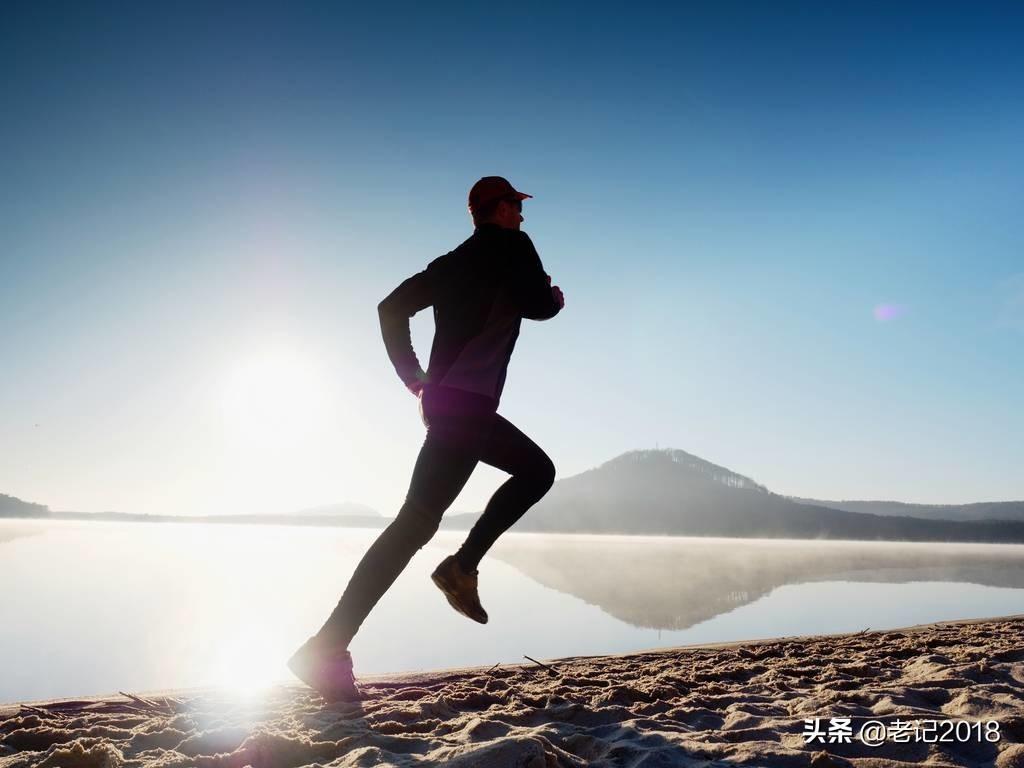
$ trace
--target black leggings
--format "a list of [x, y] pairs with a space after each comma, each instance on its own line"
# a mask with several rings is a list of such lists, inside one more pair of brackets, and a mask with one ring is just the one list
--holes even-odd
[[549, 457], [525, 434], [496, 412], [490, 400], [442, 387], [429, 387], [421, 396], [421, 413], [428, 432], [416, 462], [406, 499], [396, 519], [376, 539], [357, 566], [340, 600], [319, 634], [337, 647], [347, 647], [366, 617], [413, 557], [436, 533], [444, 513], [462, 490], [479, 460], [512, 475], [496, 491], [455, 556], [464, 570], [472, 573], [493, 543], [551, 488], [556, 471]]

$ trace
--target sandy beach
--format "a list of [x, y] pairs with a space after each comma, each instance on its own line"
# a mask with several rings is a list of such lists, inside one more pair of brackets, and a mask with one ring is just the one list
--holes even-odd
[[[878, 632], [776, 639], [669, 649], [615, 656], [582, 657], [361, 680], [368, 699], [360, 704], [323, 706], [318, 696], [300, 685], [275, 687], [254, 696], [207, 690], [179, 690], [0, 706], [0, 768], [61, 766], [69, 768], [165, 767], [286, 768], [309, 766], [435, 765], [539, 768], [558, 766], [853, 766], [871, 768], [908, 765], [1024, 767], [1024, 615], [987, 620], [939, 623]], [[863, 743], [860, 730], [869, 720], [884, 724], [871, 733], [879, 746]], [[818, 718], [822, 736], [809, 741], [807, 720]], [[956, 720], [975, 724], [953, 731]]]

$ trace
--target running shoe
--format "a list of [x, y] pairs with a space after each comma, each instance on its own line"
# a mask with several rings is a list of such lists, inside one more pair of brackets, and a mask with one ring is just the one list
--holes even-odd
[[431, 578], [445, 596], [450, 605], [461, 614], [481, 624], [487, 624], [488, 616], [480, 603], [478, 595], [478, 572], [474, 570], [469, 573], [463, 570], [454, 556], [448, 556], [434, 571]]
[[313, 636], [296, 651], [286, 664], [290, 670], [301, 680], [319, 693], [327, 703], [359, 701], [362, 697], [355, 681], [351, 654], [346, 650], [328, 647], [318, 636]]

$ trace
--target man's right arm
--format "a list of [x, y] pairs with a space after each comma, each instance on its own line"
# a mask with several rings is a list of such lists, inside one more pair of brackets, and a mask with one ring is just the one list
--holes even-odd
[[433, 270], [435, 261], [425, 270], [405, 280], [377, 306], [383, 340], [389, 357], [403, 383], [414, 393], [422, 386], [425, 376], [412, 346], [409, 319], [418, 312], [434, 303], [434, 277]]

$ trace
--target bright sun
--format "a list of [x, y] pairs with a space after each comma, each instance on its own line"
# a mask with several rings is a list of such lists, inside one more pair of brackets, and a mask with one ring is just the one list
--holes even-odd
[[332, 400], [318, 358], [296, 345], [283, 342], [263, 343], [241, 356], [229, 367], [222, 379], [221, 402], [223, 459], [217, 475], [220, 489], [219, 508], [226, 512], [280, 512], [292, 509], [299, 495], [314, 483], [330, 452]]

